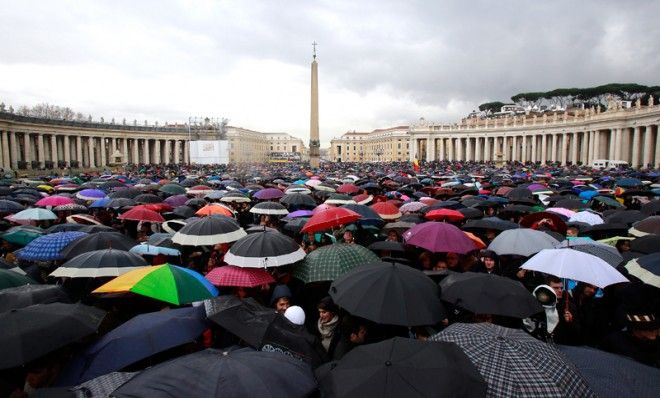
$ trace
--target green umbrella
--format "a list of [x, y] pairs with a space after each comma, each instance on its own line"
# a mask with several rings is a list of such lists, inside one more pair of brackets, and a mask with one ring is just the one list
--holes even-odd
[[608, 206], [617, 207], [623, 207], [623, 205], [616, 200], [612, 198], [604, 196], [597, 196], [593, 198], [593, 200], [598, 201]]
[[168, 194], [173, 195], [185, 194], [186, 192], [185, 188], [177, 184], [166, 184], [159, 189], [160, 191]]
[[24, 246], [31, 242], [35, 239], [43, 235], [44, 231], [40, 228], [31, 226], [18, 226], [11, 228], [1, 235], [0, 238], [10, 243]]
[[37, 282], [26, 276], [13, 271], [4, 269], [0, 269], [0, 290], [8, 288], [21, 286], [29, 284], [38, 284]]
[[293, 276], [307, 283], [322, 281], [332, 281], [355, 267], [380, 260], [374, 253], [363, 246], [355, 244], [334, 244], [332, 245], [324, 246], [309, 253], [301, 263], [293, 270]]

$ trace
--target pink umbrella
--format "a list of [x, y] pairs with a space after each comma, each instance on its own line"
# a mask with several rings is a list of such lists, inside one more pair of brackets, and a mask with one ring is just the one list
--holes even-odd
[[451, 224], [442, 222], [427, 222], [418, 224], [408, 230], [403, 234], [404, 242], [411, 245], [421, 247], [432, 252], [450, 252], [464, 254], [476, 249], [474, 242], [461, 230], [457, 227]]
[[211, 270], [205, 277], [208, 280], [215, 286], [242, 287], [250, 288], [275, 282], [274, 278], [264, 269], [258, 268], [243, 268], [231, 265], [218, 267]]
[[333, 205], [324, 203], [316, 207], [312, 210], [313, 214], [316, 214], [324, 211], [336, 207]]
[[554, 208], [550, 208], [546, 209], [546, 211], [562, 215], [568, 218], [572, 217], [575, 213], [575, 212], [569, 209], [562, 208], [558, 207], [552, 207]]
[[74, 204], [75, 202], [74, 200], [68, 197], [55, 195], [47, 197], [41, 199], [35, 203], [36, 206], [45, 207], [49, 206], [53, 207], [68, 204]]

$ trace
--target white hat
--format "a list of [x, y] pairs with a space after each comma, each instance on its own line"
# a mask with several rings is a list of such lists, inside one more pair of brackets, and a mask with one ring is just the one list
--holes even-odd
[[291, 306], [285, 311], [284, 315], [288, 320], [297, 325], [303, 325], [305, 321], [306, 316], [304, 310], [299, 306]]

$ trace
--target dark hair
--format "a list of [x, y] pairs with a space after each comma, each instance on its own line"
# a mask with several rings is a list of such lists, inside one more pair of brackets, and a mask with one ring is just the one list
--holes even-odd
[[545, 279], [546, 284], [555, 283], [563, 283], [562, 281], [559, 277], [552, 275], [547, 275]]
[[321, 309], [330, 312], [334, 314], [338, 314], [339, 310], [339, 308], [334, 302], [330, 296], [327, 296], [320, 300], [319, 304], [317, 306], [318, 309]]

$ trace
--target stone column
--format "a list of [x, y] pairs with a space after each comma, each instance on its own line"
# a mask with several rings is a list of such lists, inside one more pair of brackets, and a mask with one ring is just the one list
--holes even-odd
[[550, 158], [549, 160], [553, 162], [557, 160], [557, 135], [558, 134], [554, 133], [552, 134], [551, 143], [550, 154]]
[[453, 138], [448, 138], [447, 142], [448, 148], [448, 159], [449, 161], [453, 161], [455, 160], [454, 155], [455, 146]]
[[179, 164], [180, 162], [180, 152], [181, 148], [180, 145], [181, 141], [177, 139], [177, 140], [174, 141], [174, 162], [175, 164]]
[[160, 139], [156, 139], [155, 142], [155, 146], [154, 150], [155, 154], [154, 159], [154, 163], [159, 164], [161, 163], [161, 141]]
[[484, 161], [490, 161], [491, 159], [491, 152], [490, 141], [490, 137], [486, 136], [484, 139]]
[[643, 151], [643, 167], [648, 167], [648, 165], [653, 165], [653, 161], [652, 157], [654, 148], [652, 148], [653, 130], [653, 126], [648, 124], [645, 128], [644, 142]]
[[573, 165], [577, 164], [578, 160], [578, 134], [579, 133], [575, 132], [570, 135], [572, 152], [571, 153], [571, 161]]
[[79, 163], [79, 167], [83, 167], [83, 158], [82, 141], [82, 137], [80, 136], [76, 136], [76, 159]]
[[122, 152], [123, 156], [122, 160], [124, 164], [128, 164], [129, 162], [129, 158], [128, 139], [126, 138], [121, 138], [122, 148]]
[[616, 128], [615, 130], [614, 128], [615, 138], [615, 156], [614, 160], [623, 160], [623, 155], [622, 157], [623, 150], [622, 145], [623, 147], [623, 133], [624, 133], [622, 128]]
[[426, 161], [432, 161], [433, 159], [433, 146], [431, 138], [429, 134], [426, 139], [426, 153], [425, 155]]
[[520, 161], [518, 147], [518, 136], [515, 135], [511, 137], [511, 161]]
[[89, 162], [88, 166], [91, 168], [96, 168], [95, 150], [94, 146], [94, 142], [95, 138], [93, 137], [88, 137], [88, 146], [89, 158]]
[[598, 130], [594, 131], [594, 156], [591, 161], [602, 158], [601, 157], [600, 144], [601, 139], [600, 132], [601, 131]]
[[531, 152], [530, 161], [534, 164], [537, 160], [537, 142], [538, 136], [535, 134], [531, 136]]
[[660, 168], [660, 131], [658, 131], [658, 125], [656, 125], [656, 129], [655, 150], [655, 155], [654, 168]]
[[64, 161], [66, 162], [67, 166], [70, 166], [71, 158], [70, 137], [67, 135], [63, 136], [64, 157]]
[[150, 158], [150, 152], [149, 143], [149, 139], [143, 139], [143, 163], [147, 164], [151, 163]]
[[50, 159], [54, 164], [54, 166], [56, 169], [58, 161], [57, 146], [57, 136], [53, 134], [53, 135], [50, 136], [50, 141], [51, 149], [50, 147], [51, 153], [51, 159]]
[[472, 139], [468, 137], [466, 138], [465, 139], [465, 154], [464, 159], [465, 161], [469, 161], [473, 160], [472, 157]]
[[139, 139], [137, 139], [133, 138], [132, 141], [131, 145], [132, 149], [132, 163], [137, 164], [141, 163], [140, 162], [139, 151]]
[[183, 153], [184, 159], [184, 163], [186, 164], [190, 164], [189, 153], [189, 142], [190, 141], [186, 140], [184, 142], [184, 155]]
[[171, 144], [172, 144], [171, 140], [166, 140], [164, 141], [165, 145], [164, 155], [164, 159], [163, 163], [168, 164], [172, 163], [171, 162]]
[[474, 160], [477, 161], [482, 161], [483, 159], [483, 147], [482, 149], [483, 142], [482, 144], [483, 139], [480, 137], [475, 137], [475, 155]]
[[[414, 135], [411, 135], [410, 140], [410, 144], [409, 161], [411, 162], [417, 159], [417, 140]], [[184, 143], [184, 149], [185, 147], [185, 141]], [[184, 154], [184, 160], [185, 158], [185, 152]]]
[[561, 165], [565, 165], [566, 163], [568, 151], [567, 140], [567, 135], [566, 133], [562, 133], [558, 138], [559, 138], [561, 142], [559, 146], [558, 147], [560, 151], [559, 158]]
[[32, 155], [32, 144], [29, 133], [25, 132], [23, 136], [24, 138], [24, 148], [23, 159], [26, 163], [28, 169], [31, 169], [31, 161], [33, 160]]
[[12, 169], [16, 170], [18, 169], [19, 151], [19, 146], [15, 131], [10, 131], [8, 132], [9, 136], [9, 141], [11, 146], [10, 150], [11, 154], [11, 165]]
[[457, 161], [463, 161], [464, 159], [463, 151], [462, 138], [457, 138], [455, 141], [455, 155]]
[[640, 140], [641, 130], [640, 126], [635, 126], [634, 128], [632, 148], [632, 162], [631, 160], [632, 167], [636, 168], [639, 167], [640, 161]]
[[522, 144], [521, 155], [521, 161], [524, 165], [525, 162], [527, 162], [527, 150], [528, 140], [526, 135], [524, 133], [521, 137]]
[[[107, 158], [107, 152], [106, 139], [105, 137], [101, 137], [99, 138], [101, 157], [101, 163], [100, 167], [104, 168], [108, 165]], [[112, 156], [112, 153], [109, 155]], [[113, 150], [114, 152], [114, 147]]]
[[608, 139], [609, 137], [608, 144], [608, 159], [612, 160], [616, 159], [616, 130], [618, 129], [610, 129]]
[[44, 135], [40, 133], [37, 135], [38, 157], [39, 167], [44, 167], [45, 165], [45, 159], [46, 161], [45, 154]]
[[10, 157], [9, 139], [8, 135], [14, 134], [8, 131], [4, 131], [2, 134], [2, 151], [3, 163], [3, 167], [6, 171], [12, 168], [12, 160]]
[[541, 163], [544, 164], [546, 163], [547, 159], [547, 136], [545, 133], [542, 135], [541, 142]]
[[576, 137], [580, 139], [580, 156], [579, 161], [583, 164], [588, 164], [589, 148], [588, 138], [590, 133], [585, 131], [577, 134], [579, 135]]

